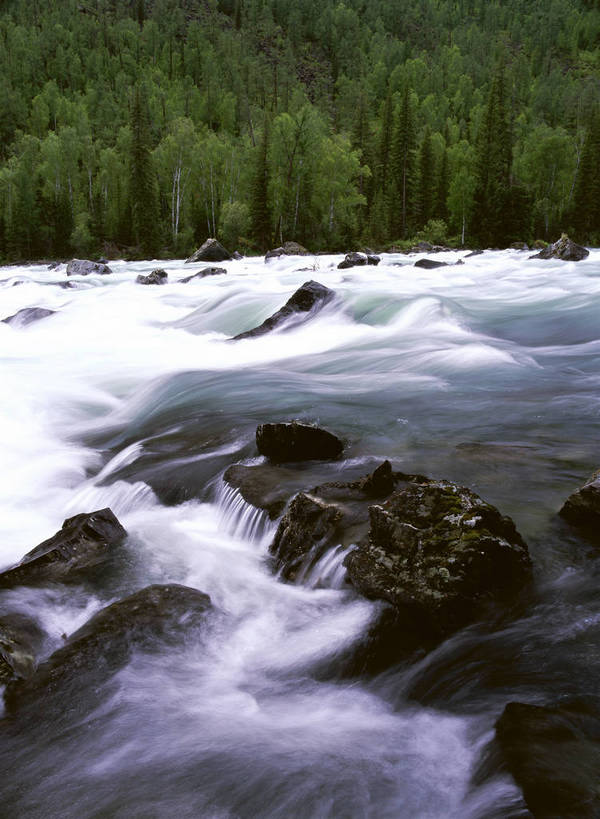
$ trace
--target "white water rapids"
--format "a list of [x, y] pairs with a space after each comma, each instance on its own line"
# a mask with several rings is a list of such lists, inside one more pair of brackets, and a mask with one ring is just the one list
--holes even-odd
[[[600, 409], [600, 249], [581, 262], [538, 261], [519, 251], [438, 254], [450, 266], [429, 270], [412, 267], [416, 257], [385, 254], [379, 266], [337, 270], [341, 255], [224, 262], [228, 274], [179, 283], [202, 266], [177, 262], [111, 263], [112, 276], [70, 277], [77, 287], [63, 290], [67, 272], [38, 266], [0, 268], [0, 319], [28, 307], [52, 308], [56, 314], [22, 327], [0, 323], [0, 569], [10, 566], [75, 514], [110, 506], [128, 531], [131, 565], [125, 587], [103, 593], [59, 586], [1, 592], [0, 608], [23, 611], [47, 632], [46, 655], [105, 604], [149, 583], [181, 582], [209, 593], [219, 617], [200, 643], [166, 650], [159, 656], [140, 653], [109, 685], [106, 698], [83, 719], [0, 738], [0, 796], [7, 816], [32, 818], [141, 817], [390, 819], [526, 816], [518, 789], [507, 774], [479, 783], [473, 774], [503, 706], [512, 699], [535, 702], [594, 689], [600, 668], [599, 559], [554, 516], [565, 499], [600, 463], [597, 426]], [[375, 607], [344, 585], [341, 549], [326, 555], [294, 584], [283, 583], [266, 560], [275, 523], [221, 481], [230, 464], [258, 462], [253, 433], [258, 423], [296, 418], [317, 423], [346, 440], [345, 462], [366, 472], [385, 457], [401, 470], [457, 480], [511, 516], [529, 544], [536, 569], [538, 599], [513, 622], [466, 629], [413, 665], [394, 668], [374, 678], [346, 679], [335, 676], [336, 658], [366, 631]], [[254, 339], [230, 342], [229, 337], [260, 324], [310, 278], [336, 291], [336, 299], [304, 323]], [[165, 286], [140, 286], [134, 278], [160, 265], [170, 274]]]

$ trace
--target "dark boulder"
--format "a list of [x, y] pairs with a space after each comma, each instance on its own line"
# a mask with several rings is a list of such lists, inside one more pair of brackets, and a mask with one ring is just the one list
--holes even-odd
[[[223, 478], [228, 485], [238, 490], [245, 501], [255, 507], [266, 511], [270, 518], [274, 519], [280, 515], [293, 492], [283, 484], [279, 473], [282, 468], [268, 464], [261, 464], [252, 466], [240, 465], [233, 465], [225, 471]], [[285, 476], [289, 480], [289, 474]]]
[[528, 808], [537, 819], [598, 819], [600, 812], [600, 701], [596, 696], [547, 706], [540, 706], [516, 702], [509, 702], [496, 724], [496, 739], [507, 768], [521, 788]]
[[369, 264], [378, 264], [379, 258], [372, 255], [370, 258], [374, 260], [377, 258], [377, 261], [369, 262], [369, 256], [365, 253], [357, 252], [351, 252], [346, 255], [343, 261], [338, 264], [338, 269], [346, 269], [357, 266], [363, 266]]
[[385, 502], [369, 507], [370, 533], [345, 560], [349, 582], [366, 597], [390, 602], [399, 614], [425, 634], [441, 638], [478, 619], [490, 600], [501, 600], [515, 593], [531, 580], [531, 563], [526, 545], [510, 518], [502, 516], [497, 509], [469, 490], [447, 481], [413, 480], [393, 492]]
[[484, 254], [484, 251], [480, 249], [476, 249], [474, 250], [473, 250], [467, 254], [466, 254], [464, 258], [469, 258]]
[[432, 269], [441, 267], [448, 266], [448, 262], [442, 262], [424, 258], [415, 262], [414, 266], [419, 268], [428, 269]]
[[59, 580], [64, 582], [79, 579], [81, 573], [92, 569], [105, 561], [111, 556], [111, 552], [124, 541], [128, 534], [108, 507], [91, 513], [84, 513], [65, 520], [60, 531], [34, 548], [14, 567], [0, 573], [0, 588], [9, 588], [19, 585], [29, 585]]
[[40, 699], [45, 708], [49, 698], [73, 689], [79, 692], [87, 683], [96, 686], [109, 678], [129, 661], [134, 649], [151, 650], [156, 643], [172, 642], [203, 623], [212, 607], [209, 596], [195, 589], [175, 584], [149, 586], [101, 610], [81, 628], [69, 637], [67, 643], [50, 656], [48, 660], [39, 666], [35, 674], [26, 680], [17, 680], [8, 684], [5, 695], [5, 703], [10, 711]]
[[263, 322], [260, 326], [236, 335], [232, 340], [238, 340], [260, 336], [275, 329], [291, 318], [296, 317], [300, 314], [316, 312], [331, 301], [335, 295], [334, 291], [315, 281], [311, 280], [303, 284], [290, 298], [283, 307]]
[[559, 514], [570, 523], [583, 531], [587, 535], [600, 542], [600, 470], [597, 470], [584, 485], [570, 496], [561, 509]]
[[265, 256], [265, 262], [267, 262], [273, 258], [278, 258], [282, 256], [287, 256], [302, 255], [300, 256], [310, 255], [309, 251], [304, 247], [298, 243], [293, 241], [288, 241], [281, 246], [268, 251]]
[[106, 264], [99, 262], [95, 262], [88, 260], [73, 259], [68, 264], [66, 270], [67, 275], [82, 275], [82, 276], [94, 274], [106, 275], [112, 273], [111, 268]]
[[528, 245], [524, 242], [515, 242], [510, 245], [510, 249], [522, 251], [529, 251], [530, 249]]
[[168, 279], [168, 275], [166, 271], [162, 269], [156, 269], [147, 275], [138, 275], [135, 282], [144, 285], [162, 285], [167, 283]]
[[259, 453], [276, 463], [311, 460], [325, 460], [338, 458], [343, 450], [343, 442], [333, 434], [321, 428], [294, 421], [290, 423], [263, 424], [258, 426], [256, 432], [256, 442]]
[[547, 246], [538, 253], [528, 258], [533, 259], [550, 259], [554, 258], [566, 261], [579, 261], [587, 258], [589, 252], [586, 248], [575, 243], [564, 233], [560, 239], [554, 243]]
[[210, 276], [226, 274], [227, 272], [226, 268], [216, 267], [207, 267], [190, 276], [181, 279], [179, 283], [187, 283], [195, 279], [199, 278], [199, 279]]
[[432, 252], [434, 247], [432, 243], [425, 241], [420, 241], [409, 250], [408, 253], [413, 253]]
[[21, 614], [13, 613], [0, 616], [0, 685], [5, 685], [10, 681], [18, 678], [27, 679], [35, 672], [36, 658], [41, 648], [43, 641], [43, 633], [33, 621]]
[[203, 262], [217, 262], [231, 260], [232, 256], [215, 238], [208, 238], [200, 248], [190, 257], [186, 261], [186, 263]]
[[44, 308], [25, 308], [18, 311], [17, 313], [2, 320], [2, 322], [14, 327], [22, 327], [39, 320], [55, 314], [56, 311]]

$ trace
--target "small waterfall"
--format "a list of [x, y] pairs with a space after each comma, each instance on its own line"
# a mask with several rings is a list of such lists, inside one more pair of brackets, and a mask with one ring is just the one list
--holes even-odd
[[340, 544], [333, 548], [329, 549], [316, 560], [312, 560], [313, 554], [309, 555], [306, 562], [296, 577], [296, 583], [304, 585], [310, 588], [321, 588], [342, 589], [345, 583], [346, 569], [343, 564], [345, 557], [354, 548], [355, 544], [345, 547]]
[[253, 542], [261, 542], [274, 534], [275, 524], [269, 518], [266, 512], [248, 503], [243, 497], [237, 488], [231, 487], [222, 480], [217, 490], [216, 503], [219, 513], [219, 525], [234, 537]]

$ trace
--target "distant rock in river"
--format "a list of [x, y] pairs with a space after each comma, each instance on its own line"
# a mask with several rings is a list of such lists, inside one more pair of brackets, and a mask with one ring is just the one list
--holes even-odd
[[67, 275], [90, 275], [95, 274], [106, 275], [112, 273], [111, 269], [107, 264], [99, 262], [95, 262], [88, 260], [73, 259], [68, 264], [66, 270]]
[[554, 258], [566, 261], [579, 261], [587, 258], [589, 252], [586, 248], [575, 243], [564, 233], [558, 241], [546, 247], [538, 253], [528, 258], [533, 259], [550, 259]]
[[55, 314], [56, 311], [44, 308], [25, 308], [20, 310], [16, 313], [2, 320], [2, 322], [10, 325], [14, 327], [21, 327]]
[[212, 262], [226, 261], [232, 259], [231, 255], [220, 243], [216, 238], [208, 238], [200, 248], [191, 256], [186, 261], [186, 263], [192, 263], [201, 261]]
[[144, 285], [162, 285], [167, 283], [168, 279], [168, 275], [166, 271], [162, 269], [156, 269], [147, 275], [138, 275], [136, 279], [136, 283]]

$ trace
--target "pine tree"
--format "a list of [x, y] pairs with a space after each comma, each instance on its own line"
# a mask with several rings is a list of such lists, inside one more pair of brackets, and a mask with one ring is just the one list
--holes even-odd
[[152, 161], [150, 123], [146, 94], [142, 85], [138, 83], [134, 89], [131, 119], [132, 137], [130, 175], [130, 199], [132, 219], [132, 231], [135, 243], [144, 257], [151, 258], [156, 255], [160, 242], [158, 211], [157, 184]]
[[482, 244], [498, 245], [506, 242], [505, 219], [508, 215], [510, 197], [509, 193], [512, 158], [512, 147], [511, 130], [506, 95], [504, 70], [501, 64], [496, 70], [492, 79], [487, 105], [479, 135], [477, 157], [477, 185], [475, 195], [475, 207], [474, 232]]
[[391, 228], [393, 233], [398, 233], [404, 238], [408, 235], [408, 231], [412, 224], [414, 213], [414, 194], [415, 148], [416, 138], [414, 120], [410, 95], [410, 90], [407, 86], [404, 92], [403, 98], [397, 115], [390, 153], [391, 188], [390, 192], [391, 216]]
[[449, 184], [450, 180], [449, 176], [448, 153], [446, 148], [444, 148], [441, 159], [436, 191], [434, 207], [434, 216], [447, 222], [448, 216], [448, 209], [447, 202], [449, 190]]
[[259, 144], [256, 149], [256, 158], [251, 190], [250, 215], [252, 236], [262, 250], [267, 249], [270, 245], [272, 233], [271, 228], [271, 217], [268, 194], [269, 172], [268, 160], [269, 138], [269, 128], [266, 118], [265, 123]]
[[418, 177], [419, 183], [418, 190], [418, 194], [416, 198], [417, 216], [417, 220], [422, 228], [432, 216], [433, 212], [436, 190], [431, 135], [429, 125], [425, 130], [419, 150], [418, 159]]

